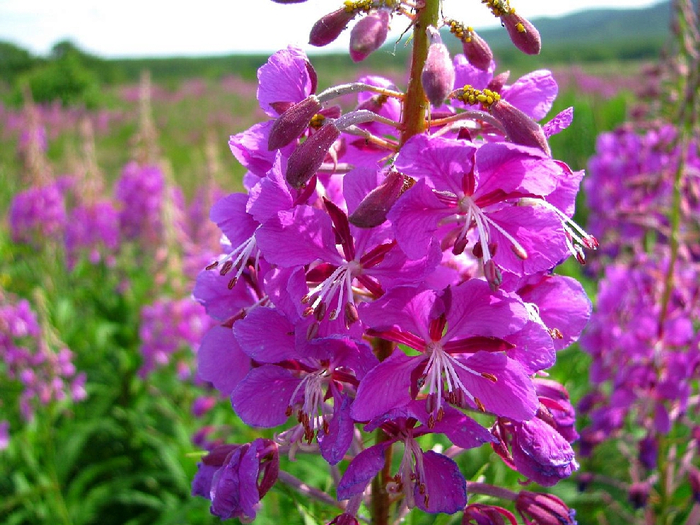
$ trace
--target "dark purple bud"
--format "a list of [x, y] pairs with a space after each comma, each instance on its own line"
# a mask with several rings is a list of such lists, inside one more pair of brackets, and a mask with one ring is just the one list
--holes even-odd
[[302, 3], [306, 1], [307, 0], [272, 0], [273, 2], [283, 4], [289, 4]]
[[700, 504], [700, 471], [692, 466], [688, 474], [689, 483], [692, 491], [693, 498], [696, 504]]
[[526, 523], [536, 523], [539, 525], [576, 525], [575, 516], [575, 511], [571, 509], [559, 498], [550, 494], [521, 491], [516, 500], [516, 508]]
[[386, 215], [404, 190], [404, 184], [407, 177], [396, 171], [392, 170], [388, 174], [386, 178], [378, 187], [374, 189], [362, 200], [358, 206], [349, 217], [349, 222], [358, 227], [363, 228], [372, 228], [381, 224], [386, 220]]
[[349, 22], [353, 19], [356, 13], [352, 10], [349, 11], [345, 8], [341, 8], [324, 16], [315, 23], [311, 30], [309, 37], [309, 44], [318, 47], [323, 47], [334, 41], [346, 27]]
[[501, 99], [491, 105], [490, 112], [501, 124], [512, 142], [522, 145], [537, 148], [544, 152], [546, 155], [551, 156], [551, 152], [548, 144], [547, 139], [541, 126], [520, 110], [513, 106], [505, 100]]
[[356, 517], [348, 513], [344, 513], [336, 517], [327, 524], [329, 525], [358, 525], [358, 521]]
[[353, 27], [350, 37], [350, 55], [352, 60], [356, 62], [360, 62], [380, 47], [385, 42], [388, 32], [388, 27], [391, 17], [391, 10], [387, 9], [380, 9], [372, 12], [363, 18]]
[[470, 504], [465, 507], [461, 525], [518, 525], [515, 516], [509, 511], [501, 507], [482, 504]]
[[501, 17], [502, 22], [508, 32], [512, 42], [518, 49], [527, 54], [534, 55], [540, 53], [541, 47], [541, 39], [538, 30], [527, 20], [513, 11], [512, 13], [505, 15]]
[[642, 482], [637, 482], [639, 483], [634, 483], [630, 486], [628, 494], [628, 500], [632, 505], [635, 509], [639, 509], [643, 508], [647, 505], [650, 493], [650, 487], [648, 483]]
[[312, 95], [305, 99], [289, 107], [274, 123], [270, 131], [268, 142], [268, 150], [272, 151], [283, 147], [290, 143], [301, 135], [308, 127], [311, 120], [323, 107], [316, 96]]
[[443, 43], [439, 31], [430, 25], [427, 29], [430, 41], [430, 45], [427, 58], [421, 76], [422, 85], [428, 99], [433, 106], [438, 106], [442, 105], [454, 86], [455, 78], [455, 72], [453, 64], [446, 46]]
[[472, 30], [469, 38], [464, 40], [463, 41], [463, 50], [468, 62], [478, 69], [485, 71], [488, 70], [493, 59], [493, 54], [487, 42], [474, 31]]
[[641, 464], [648, 470], [655, 470], [657, 465], [658, 444], [657, 439], [653, 436], [649, 435], [640, 440], [638, 444], [638, 457]]
[[323, 126], [295, 149], [289, 158], [286, 173], [286, 179], [292, 187], [298, 189], [304, 186], [309, 179], [315, 174], [323, 162], [327, 153], [333, 144], [340, 136], [340, 132], [334, 124], [330, 123]]

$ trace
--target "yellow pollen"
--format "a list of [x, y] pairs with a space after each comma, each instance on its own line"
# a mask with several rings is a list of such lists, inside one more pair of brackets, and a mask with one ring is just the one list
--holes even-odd
[[323, 124], [326, 118], [324, 115], [317, 113], [312, 118], [310, 122], [309, 126], [315, 129], [319, 129]]
[[454, 92], [453, 97], [465, 103], [472, 105], [480, 104], [483, 109], [488, 109], [496, 102], [500, 100], [500, 94], [489, 89], [479, 90], [469, 85], [465, 85], [462, 89]]
[[521, 33], [525, 33], [527, 31], [522, 23], [517, 23], [516, 26], [516, 30]]

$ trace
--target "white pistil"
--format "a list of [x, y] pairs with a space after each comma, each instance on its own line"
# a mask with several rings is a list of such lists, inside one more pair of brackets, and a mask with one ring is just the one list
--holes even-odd
[[473, 395], [467, 389], [460, 379], [455, 369], [456, 366], [476, 376], [481, 377], [481, 374], [461, 363], [444, 351], [440, 342], [432, 342], [427, 345], [426, 350], [430, 355], [427, 367], [427, 381], [429, 384], [429, 395], [435, 394], [437, 403], [434, 409], [434, 415], [440, 411], [442, 403], [443, 379], [447, 382], [447, 391], [451, 393], [456, 390], [461, 390], [465, 395], [469, 399], [478, 406]]

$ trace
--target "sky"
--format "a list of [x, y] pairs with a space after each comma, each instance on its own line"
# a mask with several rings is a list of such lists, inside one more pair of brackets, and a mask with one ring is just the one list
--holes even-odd
[[[186, 56], [273, 52], [290, 44], [300, 45], [308, 52], [315, 51], [307, 43], [309, 29], [318, 18], [342, 6], [342, 0], [312, 0], [299, 4], [278, 4], [268, 0], [204, 0], [200, 3], [190, 1], [134, 0], [101, 1], [89, 0], [0, 0], [0, 40], [9, 41], [39, 55], [46, 55], [54, 44], [62, 40], [70, 40], [84, 50], [106, 58]], [[554, 17], [591, 8], [639, 8], [655, 4], [659, 0], [569, 0], [561, 2], [545, 0], [511, 0], [511, 6], [528, 19], [543, 16]], [[497, 26], [499, 22], [479, 0], [444, 0], [444, 14], [474, 27], [476, 31]], [[349, 35], [348, 29], [341, 37], [329, 50], [346, 49]], [[397, 37], [406, 25], [401, 20], [395, 20], [392, 34]]]

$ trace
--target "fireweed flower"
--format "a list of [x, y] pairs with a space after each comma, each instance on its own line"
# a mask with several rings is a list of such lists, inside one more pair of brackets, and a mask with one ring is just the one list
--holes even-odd
[[432, 290], [398, 287], [373, 303], [365, 306], [361, 313], [362, 319], [371, 329], [370, 334], [405, 345], [418, 351], [414, 357], [397, 351], [367, 374], [360, 384], [352, 410], [353, 418], [365, 422], [393, 409], [405, 406], [423, 390], [427, 390], [428, 402], [426, 406], [433, 423], [440, 421], [447, 404], [487, 411], [521, 421], [533, 418], [538, 404], [532, 382], [520, 364], [506, 355], [505, 351], [513, 346], [502, 339], [520, 330], [527, 321], [527, 310], [519, 300], [501, 293], [493, 293], [484, 281], [470, 280], [443, 293], [442, 297]]
[[223, 519], [236, 518], [253, 520], [256, 516], [260, 501], [275, 483], [279, 472], [279, 457], [276, 444], [270, 440], [258, 438], [251, 443], [240, 445], [222, 445], [215, 448], [198, 464], [198, 471], [193, 481], [192, 494], [211, 500], [211, 513]]
[[104, 261], [108, 266], [113, 264], [120, 244], [119, 225], [119, 213], [115, 208], [110, 200], [104, 199], [93, 203], [80, 205], [70, 210], [66, 224], [64, 237], [68, 266], [72, 268], [79, 259], [81, 254], [86, 253], [89, 261], [94, 264]]
[[157, 166], [140, 166], [134, 161], [125, 166], [116, 185], [116, 198], [120, 205], [119, 225], [122, 238], [129, 240], [137, 240], [145, 246], [153, 246], [161, 240], [163, 235], [162, 208], [165, 196], [165, 176]]
[[12, 240], [17, 243], [28, 244], [36, 244], [40, 245], [47, 241], [60, 235], [65, 227], [66, 215], [64, 195], [57, 183], [51, 183], [46, 185], [33, 187], [18, 193], [14, 196], [10, 205], [9, 218]]
[[443, 433], [457, 446], [468, 449], [493, 441], [493, 437], [475, 421], [452, 407], [445, 407], [441, 421], [435, 422], [429, 416], [425, 401], [411, 401], [403, 407], [397, 408], [368, 424], [364, 430], [370, 431], [380, 427], [389, 438], [360, 452], [351, 462], [338, 485], [338, 499], [347, 499], [362, 492], [384, 466], [385, 455], [392, 444], [399, 441], [403, 446], [403, 453], [398, 472], [387, 486], [388, 491], [405, 495], [408, 508], [417, 507], [429, 513], [454, 513], [463, 509], [467, 501], [466, 482], [453, 460], [432, 450], [424, 452], [417, 441], [421, 436], [432, 433]]
[[400, 198], [387, 217], [394, 223], [398, 243], [409, 256], [419, 255], [433, 238], [453, 240], [453, 252], [462, 253], [470, 241], [469, 234], [475, 229], [475, 255], [483, 260], [484, 272], [494, 287], [500, 285], [499, 266], [518, 275], [526, 275], [551, 268], [567, 255], [566, 237], [556, 214], [543, 207], [518, 206], [520, 197], [549, 195], [555, 189], [562, 170], [556, 163], [531, 149], [509, 144], [486, 144], [478, 148], [473, 143], [419, 135], [412, 138], [402, 150], [395, 166], [405, 174], [419, 178], [418, 182]]

